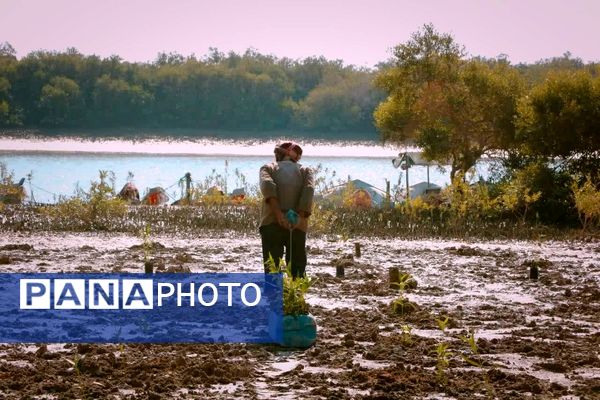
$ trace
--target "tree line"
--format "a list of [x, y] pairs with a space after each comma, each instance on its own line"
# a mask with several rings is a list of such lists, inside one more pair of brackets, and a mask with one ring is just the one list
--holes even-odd
[[62, 52], [36, 51], [18, 60], [14, 48], [6, 42], [0, 46], [0, 127], [73, 128], [178, 128], [255, 131], [292, 130], [328, 133], [332, 138], [354, 131], [374, 140], [377, 136], [372, 117], [373, 110], [382, 99], [382, 92], [372, 84], [375, 71], [345, 65], [339, 60], [328, 60], [323, 57], [311, 57], [300, 60], [263, 55], [251, 49], [242, 54], [231, 52], [226, 54], [212, 47], [205, 57], [185, 56], [174, 53], [160, 53], [152, 63], [130, 63], [117, 56], [105, 58], [84, 55], [72, 48]]
[[565, 161], [585, 173], [598, 170], [600, 110], [600, 64], [585, 62], [568, 54], [530, 64], [511, 65], [505, 56], [489, 59], [466, 56], [466, 50], [449, 35], [437, 32], [432, 25], [426, 25], [406, 42], [395, 47], [391, 58], [371, 69], [345, 65], [342, 61], [316, 57], [295, 60], [261, 54], [251, 49], [242, 54], [221, 52], [213, 48], [203, 57], [185, 56], [175, 53], [160, 53], [152, 63], [130, 63], [116, 56], [105, 58], [84, 55], [72, 48], [62, 52], [36, 51], [18, 60], [15, 49], [8, 43], [0, 44], [0, 127], [67, 128], [181, 128], [243, 131], [266, 135], [275, 129], [325, 133], [329, 138], [346, 138], [352, 131], [374, 140], [378, 134], [385, 141], [417, 144], [429, 159], [450, 163], [452, 176], [459, 172], [465, 173], [484, 155], [501, 155], [515, 167], [531, 159], [549, 157]]

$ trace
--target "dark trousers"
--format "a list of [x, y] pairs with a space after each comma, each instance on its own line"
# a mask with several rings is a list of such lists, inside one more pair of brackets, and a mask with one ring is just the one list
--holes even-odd
[[[294, 278], [299, 277], [304, 277], [307, 262], [306, 247], [306, 232], [296, 229], [292, 231], [292, 242], [290, 247], [290, 231], [282, 227], [277, 222], [269, 225], [261, 226], [259, 230], [261, 235], [263, 258], [265, 269], [265, 273], [269, 272], [266, 264], [270, 255], [278, 265], [280, 259], [283, 258], [285, 247], [285, 261], [288, 266], [291, 260], [292, 275]], [[290, 259], [290, 250], [292, 254]]]

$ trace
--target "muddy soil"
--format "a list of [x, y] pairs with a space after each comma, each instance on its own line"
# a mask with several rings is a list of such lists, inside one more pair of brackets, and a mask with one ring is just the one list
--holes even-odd
[[[317, 344], [308, 350], [291, 350], [278, 347], [240, 344], [174, 345], [0, 344], [0, 398], [68, 399], [73, 398], [149, 399], [185, 398], [372, 399], [462, 399], [485, 398], [512, 399], [600, 399], [600, 242], [472, 242], [441, 240], [402, 241], [404, 240], [309, 238], [309, 274], [317, 280], [308, 299], [319, 328]], [[0, 238], [0, 272], [143, 272], [143, 251], [140, 238], [121, 234], [37, 234], [4, 232]], [[262, 271], [259, 239], [225, 232], [218, 237], [155, 237], [151, 258], [156, 269], [174, 272]], [[418, 284], [401, 292], [389, 285], [388, 271], [392, 266], [412, 275]], [[401, 295], [409, 306], [392, 308], [391, 303]], [[539, 266], [539, 279], [529, 279], [531, 265]], [[363, 246], [360, 259], [352, 256], [357, 240]], [[336, 279], [336, 268], [343, 267], [345, 277]]]

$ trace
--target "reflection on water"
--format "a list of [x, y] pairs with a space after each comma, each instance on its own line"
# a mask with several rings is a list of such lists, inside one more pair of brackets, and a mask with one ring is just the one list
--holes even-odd
[[[36, 202], [54, 202], [57, 195], [72, 195], [77, 187], [87, 188], [91, 180], [97, 179], [99, 170], [110, 170], [115, 173], [117, 191], [125, 184], [129, 172], [133, 173], [135, 183], [142, 193], [147, 188], [157, 186], [168, 188], [167, 193], [174, 198], [179, 198], [180, 192], [177, 182], [186, 172], [190, 172], [195, 182], [202, 182], [214, 172], [226, 178], [228, 192], [242, 185], [241, 175], [249, 185], [257, 185], [259, 167], [272, 160], [274, 142], [226, 141], [143, 141], [107, 140], [99, 141], [0, 139], [0, 162], [6, 163], [17, 179], [33, 172], [33, 192]], [[360, 179], [384, 190], [388, 179], [393, 187], [400, 181], [405, 186], [405, 174], [392, 166], [391, 159], [399, 153], [397, 148], [361, 142], [315, 142], [301, 143], [304, 149], [302, 164], [316, 167], [320, 164], [328, 170], [327, 180]], [[443, 186], [449, 182], [449, 173], [432, 167], [430, 171], [430, 182]], [[410, 169], [410, 185], [427, 180], [427, 168], [416, 166]], [[488, 166], [483, 164], [478, 167], [478, 173], [485, 177], [488, 173]]]

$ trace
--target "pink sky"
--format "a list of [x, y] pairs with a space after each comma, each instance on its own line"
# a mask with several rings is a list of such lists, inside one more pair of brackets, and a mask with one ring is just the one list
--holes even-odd
[[473, 55], [493, 57], [505, 52], [513, 63], [534, 61], [563, 54], [568, 51], [586, 61], [600, 61], [600, 0], [517, 0], [505, 1], [463, 0], [459, 1], [341, 0], [198, 0], [194, 1], [118, 0], [87, 1], [83, 0], [0, 0], [0, 42], [9, 41], [21, 57], [36, 49], [60, 50], [75, 46], [81, 53], [105, 56], [117, 54], [129, 61], [152, 61], [160, 51], [175, 51], [185, 55], [194, 53], [199, 56], [206, 54], [211, 46], [226, 51], [242, 52], [249, 47], [281, 57], [301, 58], [313, 55], [323, 55], [330, 59], [341, 59], [350, 64], [369, 67], [388, 58], [390, 48], [406, 40], [425, 23], [432, 22], [439, 31], [451, 33]]

